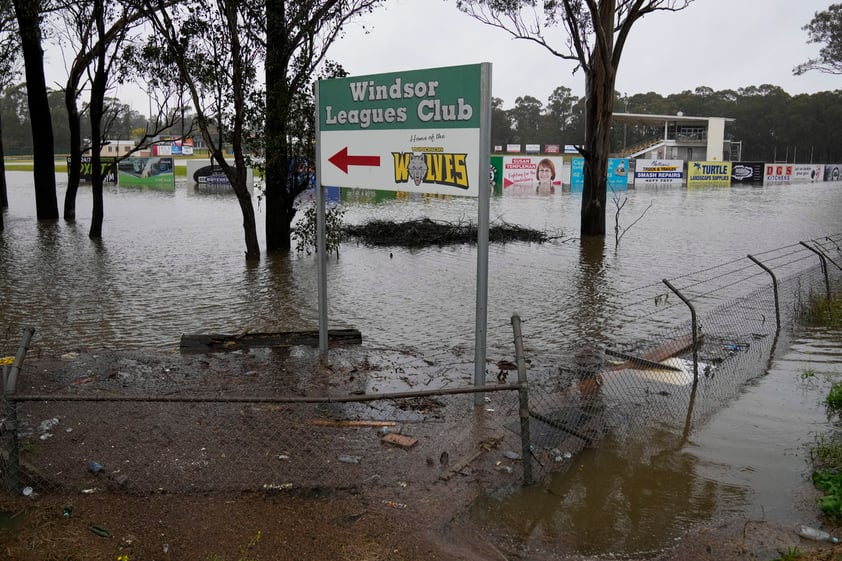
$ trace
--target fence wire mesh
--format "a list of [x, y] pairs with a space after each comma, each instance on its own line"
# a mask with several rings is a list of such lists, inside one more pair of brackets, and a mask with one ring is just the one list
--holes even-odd
[[[563, 348], [557, 368], [547, 368], [530, 373], [529, 396], [530, 432], [534, 470], [538, 479], [554, 471], [564, 471], [574, 464], [574, 457], [586, 446], [598, 446], [608, 432], [614, 442], [640, 437], [655, 427], [666, 427], [685, 435], [736, 397], [744, 385], [764, 372], [777, 348], [787, 346], [787, 327], [803, 316], [814, 302], [834, 296], [842, 285], [842, 269], [829, 261], [840, 255], [837, 236], [808, 244], [821, 250], [828, 261], [826, 266], [811, 249], [799, 244], [753, 256], [775, 275], [774, 283], [770, 273], [748, 258], [667, 280], [661, 288], [653, 285], [637, 291], [632, 303], [611, 310], [612, 319], [592, 330], [589, 338], [578, 337]], [[695, 314], [696, 344], [690, 310], [691, 305]], [[676, 291], [666, 289], [667, 281]], [[652, 325], [665, 326], [653, 330]]]
[[[106, 489], [143, 493], [166, 492], [264, 491], [387, 485], [398, 488], [407, 481], [423, 484], [450, 477], [493, 471], [523, 481], [527, 460], [535, 480], [570, 467], [581, 449], [644, 434], [651, 428], [668, 426], [686, 434], [732, 400], [747, 382], [763, 373], [777, 347], [786, 345], [787, 329], [814, 301], [837, 293], [842, 283], [842, 234], [757, 254], [628, 291], [610, 299], [596, 293], [578, 300], [576, 305], [547, 311], [559, 327], [548, 353], [546, 335], [538, 346], [525, 317], [522, 337], [528, 384], [519, 387], [513, 363], [490, 365], [487, 375], [499, 384], [477, 398], [469, 388], [474, 366], [462, 356], [437, 354], [434, 360], [398, 349], [332, 348], [330, 366], [321, 366], [314, 348], [254, 349], [244, 352], [176, 356], [162, 362], [149, 362], [142, 353], [122, 353], [106, 370], [97, 370], [95, 356], [64, 356], [39, 372], [21, 371], [14, 394], [7, 393], [8, 367], [5, 374], [0, 467], [7, 490], [95, 492]], [[529, 441], [523, 446], [521, 391], [527, 387]], [[10, 331], [3, 336], [0, 356], [13, 356], [18, 350]]]

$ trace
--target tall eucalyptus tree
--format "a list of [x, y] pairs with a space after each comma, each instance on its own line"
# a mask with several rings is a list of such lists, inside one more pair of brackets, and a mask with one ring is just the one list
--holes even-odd
[[12, 0], [19, 30], [24, 63], [29, 111], [33, 140], [34, 179], [36, 215], [39, 220], [59, 219], [59, 215], [56, 190], [54, 157], [53, 134], [44, 68], [41, 25], [42, 9], [40, 0]]
[[[488, 25], [504, 30], [514, 37], [535, 42], [560, 59], [572, 60], [577, 64], [574, 71], [581, 68], [585, 76], [586, 88], [586, 133], [583, 145], [577, 147], [585, 160], [581, 218], [581, 235], [604, 236], [606, 231], [607, 165], [610, 149], [612, 114], [616, 98], [615, 81], [623, 49], [634, 24], [644, 16], [657, 11], [678, 11], [688, 6], [693, 0], [457, 0], [457, 5], [463, 12]], [[551, 39], [550, 35], [560, 25], [564, 31], [562, 41]]]
[[[0, 0], [0, 92], [4, 92], [15, 83], [19, 75], [18, 58], [17, 54], [20, 47], [16, 21], [11, 0]], [[2, 138], [2, 119], [0, 119], [0, 230], [3, 230], [3, 220], [2, 209], [8, 208], [8, 197], [5, 170], [5, 155]]]
[[[105, 6], [95, 0], [78, 0], [66, 3], [55, 13], [56, 37], [61, 48], [70, 52], [66, 81], [64, 85], [64, 102], [67, 113], [70, 146], [69, 153], [68, 181], [64, 202], [64, 219], [75, 220], [76, 208], [75, 203], [80, 179], [81, 155], [92, 145], [83, 145], [81, 130], [81, 115], [78, 105], [79, 98], [86, 86], [90, 86], [92, 95], [94, 91], [90, 76], [96, 73], [97, 56], [106, 55], [103, 65], [107, 65], [105, 79], [101, 91], [96, 95], [102, 95], [103, 99], [91, 98], [90, 102], [101, 106], [104, 115], [113, 104], [106, 103], [105, 97], [110, 84], [122, 79], [123, 66], [119, 64], [122, 46], [132, 29], [142, 23], [145, 13], [128, 2], [108, 2]], [[101, 128], [95, 132], [101, 141], [93, 146], [100, 146], [106, 139], [102, 136], [107, 132]], [[98, 119], [102, 125], [101, 115]], [[99, 231], [101, 235], [101, 220]]]
[[[265, 53], [263, 31], [265, 27], [265, 7], [262, 0], [217, 0], [210, 2], [195, 0], [173, 3], [160, 0], [146, 0], [144, 4], [154, 31], [143, 51], [145, 57], [157, 69], [174, 68], [177, 80], [186, 88], [193, 105], [196, 123], [213, 161], [223, 170], [234, 190], [242, 213], [247, 261], [260, 260], [260, 249], [256, 231], [255, 212], [247, 182], [247, 147], [244, 140], [256, 125], [251, 105], [262, 98], [259, 70]], [[156, 76], [147, 76], [151, 83], [156, 86], [159, 80], [170, 80], [174, 77], [163, 70]], [[233, 152], [233, 164], [225, 156], [226, 146], [229, 142]]]
[[296, 120], [295, 110], [301, 95], [311, 84], [319, 67], [325, 60], [328, 49], [341, 34], [345, 24], [362, 13], [369, 12], [381, 4], [383, 0], [266, 0], [266, 53], [265, 76], [266, 83], [265, 134], [266, 242], [268, 251], [285, 251], [291, 248], [290, 226], [295, 215], [295, 197], [310, 186], [309, 174], [297, 173], [301, 167], [312, 165], [314, 157], [314, 145], [295, 134], [301, 123]]

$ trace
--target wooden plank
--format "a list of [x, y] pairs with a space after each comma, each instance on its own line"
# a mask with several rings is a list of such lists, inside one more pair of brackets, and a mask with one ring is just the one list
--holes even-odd
[[448, 480], [452, 477], [460, 472], [481, 456], [492, 449], [496, 448], [502, 440], [502, 437], [492, 437], [479, 442], [479, 449], [474, 452], [469, 454], [458, 461], [452, 467], [439, 476], [443, 480]]
[[[221, 334], [216, 333], [206, 334], [182, 334], [180, 342], [181, 350], [206, 351], [230, 351], [254, 347], [282, 347], [299, 345], [318, 346], [319, 340], [319, 330], [267, 333]], [[328, 333], [328, 341], [337, 344], [360, 344], [362, 340], [361, 333], [355, 329], [330, 329]]]
[[642, 367], [654, 369], [663, 369], [677, 371], [681, 371], [681, 369], [673, 366], [635, 356], [625, 353], [606, 349], [605, 353], [610, 356], [625, 359], [627, 362], [612, 367], [612, 369], [623, 369], [630, 363], [638, 367]]
[[314, 419], [307, 422], [311, 425], [331, 427], [392, 427], [398, 424], [394, 421], [383, 421], [361, 420], [344, 420], [322, 419]]
[[411, 448], [417, 444], [417, 439], [406, 435], [392, 433], [388, 433], [381, 438], [381, 442], [393, 445], [402, 448], [407, 449]]
[[[673, 340], [667, 341], [643, 353], [639, 356], [634, 356], [619, 352], [606, 350], [606, 354], [626, 359], [627, 362], [617, 365], [612, 366], [609, 370], [633, 369], [642, 367], [649, 368], [676, 370], [681, 369], [665, 365], [659, 363], [669, 358], [674, 357], [688, 351], [693, 349], [693, 341], [692, 334], [687, 334]], [[698, 336], [698, 345], [702, 345], [703, 335]]]

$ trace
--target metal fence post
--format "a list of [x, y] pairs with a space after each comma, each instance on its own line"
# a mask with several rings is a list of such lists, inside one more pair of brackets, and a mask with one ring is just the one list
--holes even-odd
[[532, 465], [531, 460], [532, 456], [531, 451], [530, 420], [528, 400], [528, 388], [525, 359], [523, 349], [521, 325], [521, 320], [518, 314], [513, 314], [511, 320], [513, 328], [518, 378], [519, 410], [522, 452], [523, 480], [525, 485], [533, 484]]
[[24, 332], [11, 369], [3, 368], [3, 379], [2, 408], [2, 415], [4, 419], [2, 430], [2, 439], [3, 451], [6, 458], [6, 488], [9, 493], [16, 494], [20, 491], [20, 457], [17, 436], [17, 404], [13, 397], [16, 390], [17, 377], [25, 357], [35, 329], [31, 327], [25, 327]]
[[774, 300], [776, 315], [776, 326], [779, 331], [781, 324], [781, 319], [777, 281], [774, 272], [750, 254], [746, 256], [753, 262], [759, 266], [771, 276], [773, 285]]
[[694, 384], [698, 383], [698, 338], [696, 313], [695, 309], [691, 302], [672, 285], [666, 278], [661, 281], [682, 300], [687, 305], [691, 313], [692, 342], [693, 352]]
[[822, 273], [823, 273], [825, 282], [827, 299], [830, 300], [831, 294], [828, 272], [827, 267], [827, 261], [825, 257], [821, 252], [802, 241], [801, 240], [800, 244], [809, 250], [815, 253], [819, 257], [821, 266]]

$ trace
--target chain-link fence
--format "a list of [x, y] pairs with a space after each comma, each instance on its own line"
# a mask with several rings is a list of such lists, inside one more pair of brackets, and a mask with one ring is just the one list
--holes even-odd
[[[842, 234], [768, 251], [627, 292], [619, 305], [602, 298], [579, 299], [576, 308], [555, 310], [561, 331], [576, 323], [575, 336], [564, 339], [550, 361], [531, 353], [528, 317], [520, 333], [519, 318], [513, 318], [515, 363], [499, 363], [488, 372], [499, 383], [480, 388], [470, 387], [473, 365], [456, 361], [437, 363], [400, 351], [349, 347], [331, 350], [332, 366], [319, 366], [314, 350], [278, 350], [181, 356], [153, 364], [139, 354], [123, 353], [104, 370], [86, 370], [86, 357], [71, 357], [37, 373], [18, 367], [27, 345], [7, 337], [0, 356], [18, 356], [19, 361], [4, 366], [1, 470], [7, 490], [95, 492], [107, 488], [129, 492], [277, 491], [429, 482], [484, 470], [519, 481], [539, 480], [551, 472], [566, 469], [581, 449], [599, 444], [605, 434], [640, 434], [655, 424], [677, 426], [684, 434], [733, 399], [745, 383], [763, 372], [778, 346], [786, 345], [787, 328], [813, 300], [831, 297], [842, 282]], [[475, 406], [478, 391], [483, 392], [483, 407]]]
[[[745, 384], [765, 371], [777, 348], [786, 348], [789, 327], [815, 303], [833, 297], [842, 283], [840, 236], [831, 236], [758, 254], [671, 279], [635, 292], [636, 302], [598, 315], [614, 319], [592, 330], [592, 338], [574, 341], [557, 367], [530, 373], [529, 386], [530, 433], [536, 477], [567, 469], [582, 447], [596, 445], [608, 430], [621, 439], [646, 433], [646, 427], [669, 425], [687, 437], [693, 428], [736, 397]], [[722, 298], [721, 293], [733, 294], [741, 289], [742, 296]], [[647, 337], [634, 337], [634, 333], [647, 333]], [[653, 331], [652, 324], [665, 326]]]

